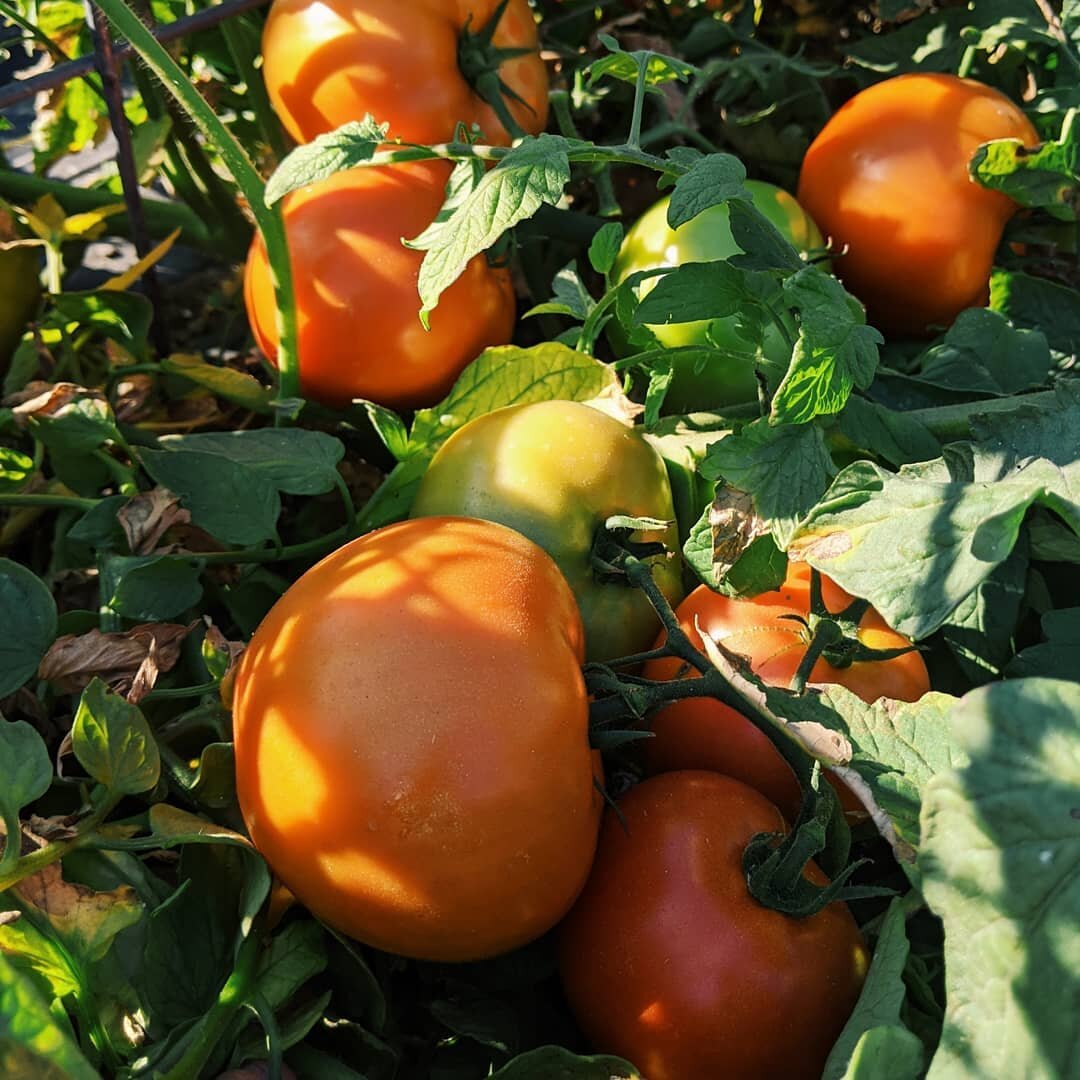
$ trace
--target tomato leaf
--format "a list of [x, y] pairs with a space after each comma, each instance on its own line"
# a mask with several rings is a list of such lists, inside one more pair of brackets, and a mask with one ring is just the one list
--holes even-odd
[[57, 608], [51, 593], [42, 580], [25, 567], [10, 560], [0, 558], [0, 624], [5, 629], [0, 638], [0, 698], [18, 690], [34, 674], [42, 658], [56, 636], [57, 626]]
[[520, 1055], [491, 1075], [491, 1080], [642, 1080], [641, 1074], [631, 1065], [622, 1059], [610, 1056], [578, 1056], [559, 1046], [544, 1046]]
[[49, 788], [53, 775], [52, 762], [44, 742], [36, 730], [24, 721], [6, 721], [0, 717], [0, 820], [4, 823], [6, 836], [0, 843], [0, 866], [10, 843], [14, 858], [18, 856], [20, 847], [19, 811], [43, 795]]
[[173, 618], [199, 602], [203, 593], [200, 577], [202, 563], [197, 560], [189, 561], [164, 556], [151, 555], [131, 557], [110, 556], [110, 572], [117, 584], [107, 602], [109, 608], [125, 618], [146, 622], [164, 621]]
[[883, 1025], [869, 1029], [862, 1034], [855, 1046], [846, 1070], [843, 1074], [844, 1080], [915, 1080], [923, 1075], [924, 1061], [924, 1050], [920, 1039], [909, 1030], [898, 1025]]
[[806, 266], [784, 282], [784, 291], [789, 303], [800, 311], [801, 325], [790, 366], [773, 399], [770, 419], [776, 423], [804, 423], [819, 415], [829, 415], [842, 411], [853, 388], [866, 389], [872, 382], [878, 359], [877, 347], [884, 340], [879, 332], [866, 324], [862, 309], [834, 278], [815, 266]]
[[759, 295], [748, 284], [749, 274], [723, 260], [702, 263], [685, 263], [664, 274], [635, 309], [634, 324], [662, 325], [695, 321], [729, 316], [748, 303], [756, 303]]
[[820, 428], [812, 424], [772, 426], [763, 418], [711, 445], [701, 466], [702, 475], [707, 479], [720, 480], [752, 496], [755, 510], [770, 526], [778, 546], [784, 548], [801, 520], [821, 499], [836, 471]]
[[1080, 905], [1080, 743], [1076, 737], [1076, 718], [1080, 713], [1080, 685], [1046, 678], [995, 683], [969, 693], [952, 712], [951, 726], [968, 762], [934, 778], [926, 787], [922, 820], [924, 837], [919, 857], [927, 903], [945, 924], [946, 1024], [928, 1075], [935, 1080], [976, 1075], [1042, 1077], [1075, 1075], [1080, 1066], [1074, 1019], [1080, 1006], [1080, 941], [1076, 933], [1076, 913]]
[[940, 455], [940, 446], [937, 440], [924, 425], [912, 417], [856, 395], [851, 395], [838, 419], [838, 426], [841, 433], [857, 447], [875, 454], [894, 466], [934, 459]]
[[5, 956], [0, 952], [0, 1075], [16, 1078], [40, 1077], [44, 1080], [97, 1080], [99, 1075], [82, 1054], [70, 1036], [70, 1031], [59, 1023], [45, 1001], [40, 998], [31, 981], [17, 971]]
[[17, 491], [25, 486], [35, 470], [33, 459], [17, 450], [7, 447], [0, 447], [0, 493], [9, 493]]
[[611, 52], [588, 66], [588, 82], [591, 87], [603, 77], [612, 77], [634, 85], [638, 80], [639, 74], [643, 69], [645, 89], [658, 91], [659, 85], [676, 80], [686, 82], [697, 70], [694, 66], [678, 58], [648, 50], [629, 52], [623, 50], [615, 39], [606, 33], [598, 33], [598, 40]]
[[424, 319], [437, 305], [441, 295], [461, 274], [470, 260], [493, 245], [500, 236], [518, 222], [530, 217], [543, 205], [556, 205], [570, 179], [567, 139], [543, 133], [535, 138], [525, 138], [493, 168], [447, 220], [435, 223], [419, 236], [407, 242], [407, 246], [425, 252], [417, 284]]
[[990, 308], [1006, 316], [1014, 326], [1033, 329], [1044, 333], [1059, 367], [1071, 365], [1080, 354], [1080, 292], [1049, 280], [1020, 273], [995, 269], [990, 280]]
[[1080, 653], [1080, 606], [1046, 612], [1041, 618], [1041, 627], [1045, 641], [1028, 647], [1017, 654], [1005, 669], [1005, 674], [1011, 678], [1040, 676], [1080, 681], [1080, 672], [1076, 660]]
[[265, 204], [270, 207], [290, 192], [327, 178], [337, 172], [361, 165], [371, 160], [379, 146], [386, 141], [390, 125], [377, 123], [368, 113], [362, 120], [349, 122], [333, 131], [318, 136], [310, 142], [295, 148], [282, 161], [266, 184], [264, 195]]
[[729, 217], [733, 238], [744, 253], [731, 256], [732, 264], [745, 270], [774, 270], [792, 273], [802, 269], [805, 265], [796, 248], [749, 199], [740, 198], [729, 201]]
[[745, 167], [739, 159], [729, 154], [711, 154], [697, 159], [675, 182], [667, 212], [667, 220], [670, 227], [675, 230], [710, 207], [736, 199], [749, 200], [749, 194], [743, 185], [746, 178]]
[[[961, 9], [949, 9], [935, 13], [934, 18], [916, 18], [886, 34], [868, 35], [845, 49], [847, 57], [858, 67], [884, 75], [893, 75], [915, 70], [955, 73], [967, 45], [961, 35], [962, 28], [970, 22], [970, 13]], [[905, 6], [914, 7], [914, 3]]]
[[903, 904], [895, 898], [888, 909], [875, 947], [872, 961], [857, 1004], [828, 1058], [821, 1080], [839, 1080], [851, 1074], [848, 1070], [859, 1052], [858, 1047], [863, 1044], [862, 1053], [866, 1053], [865, 1039], [870, 1032], [886, 1029], [900, 1033], [889, 1037], [899, 1043], [908, 1043], [912, 1047], [907, 1056], [913, 1059], [915, 1067], [899, 1071], [894, 1063], [876, 1076], [886, 1076], [893, 1080], [915, 1080], [922, 1073], [922, 1044], [916, 1036], [905, 1028], [901, 1020], [901, 1010], [906, 995], [903, 974], [909, 952]]
[[107, 690], [101, 679], [94, 678], [82, 694], [72, 729], [72, 747], [80, 763], [90, 775], [114, 795], [135, 794], [151, 789], [156, 785], [160, 774], [160, 760], [156, 741], [140, 709]]
[[606, 274], [612, 269], [624, 236], [623, 226], [617, 222], [609, 222], [600, 228], [591, 240], [588, 251], [588, 256], [590, 264], [597, 273]]
[[265, 415], [273, 413], [274, 390], [263, 385], [251, 375], [237, 369], [208, 363], [198, 356], [183, 354], [174, 354], [161, 360], [162, 369], [172, 374], [180, 375], [197, 385], [209, 390], [217, 396], [252, 411]]
[[94, 292], [61, 293], [52, 298], [55, 311], [65, 319], [76, 322], [81, 326], [91, 329], [121, 345], [130, 352], [140, 354], [146, 350], [150, 325], [153, 318], [153, 308], [147, 297], [136, 293], [102, 290]]

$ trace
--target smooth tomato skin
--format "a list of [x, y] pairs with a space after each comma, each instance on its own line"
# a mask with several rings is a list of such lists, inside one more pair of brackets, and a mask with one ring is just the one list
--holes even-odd
[[[644, 741], [645, 767], [652, 773], [698, 768], [714, 769], [744, 781], [768, 796], [793, 821], [802, 797], [793, 772], [766, 736], [737, 711], [709, 697], [675, 702], [657, 713], [652, 722], [653, 738]], [[789, 562], [787, 577], [781, 588], [749, 599], [730, 599], [700, 585], [675, 610], [683, 630], [699, 648], [704, 646], [698, 628], [725, 647], [746, 657], [753, 671], [769, 685], [788, 686], [806, 652], [809, 637], [802, 626], [785, 615], [807, 616], [810, 606], [810, 569], [806, 563]], [[924, 660], [916, 651], [886, 661], [854, 663], [847, 668], [836, 668], [823, 658], [815, 664], [808, 682], [841, 684], [869, 703], [883, 696], [904, 701], [916, 701], [931, 688]], [[888, 649], [908, 646], [910, 641], [890, 628], [876, 611], [868, 609], [860, 624], [859, 639], [870, 647]], [[646, 678], [663, 680], [697, 675], [674, 657], [648, 661], [643, 670]], [[852, 597], [822, 575], [822, 597], [828, 610], [837, 614], [851, 602]], [[861, 812], [861, 805], [844, 785], [827, 773], [848, 812]]]
[[[732, 235], [727, 204], [711, 207], [673, 231], [666, 219], [671, 197], [665, 197], [645, 212], [627, 232], [611, 274], [615, 283], [635, 272], [687, 263], [726, 259], [742, 251]], [[757, 383], [751, 363], [733, 359], [725, 364], [710, 363], [698, 372], [694, 361], [675, 357], [675, 374], [665, 400], [665, 410], [675, 413], [698, 411], [757, 400]], [[825, 248], [825, 241], [814, 222], [792, 195], [782, 189], [762, 181], [745, 181], [755, 206], [801, 251]], [[725, 348], [753, 354], [754, 344], [737, 332], [735, 315], [714, 320], [648, 326], [663, 346], [674, 348], [712, 343]], [[781, 371], [786, 370], [792, 349], [777, 327], [769, 325], [762, 342], [766, 360]], [[647, 279], [638, 290], [644, 297], [659, 279]], [[616, 333], [615, 346], [621, 352], [626, 348]], [[798, 332], [793, 322], [789, 328], [793, 335]]]
[[[457, 64], [458, 40], [467, 22], [473, 32], [490, 22], [499, 0], [275, 0], [265, 24], [262, 41], [264, 75], [272, 106], [289, 133], [299, 142], [307, 142], [350, 121], [361, 121], [366, 114], [390, 125], [390, 136], [411, 142], [436, 143], [452, 139], [457, 122], [479, 125], [489, 143], [508, 146], [511, 138], [489, 105], [470, 86]], [[494, 36], [494, 46], [531, 50], [500, 65], [499, 76], [524, 102], [506, 101], [513, 118], [529, 134], [539, 134], [546, 125], [548, 110], [548, 77], [538, 50], [538, 33], [527, 0], [510, 0]]]
[[[481, 416], [462, 427], [437, 451], [419, 487], [411, 512], [413, 517], [452, 513], [498, 521], [526, 535], [552, 555], [577, 598], [585, 625], [587, 654], [589, 660], [608, 660], [643, 650], [654, 637], [659, 623], [650, 604], [640, 591], [596, 580], [589, 556], [595, 534], [607, 518], [618, 513], [672, 522], [664, 532], [644, 534], [642, 540], [662, 540], [670, 552], [679, 552], [678, 535], [670, 486], [662, 459], [638, 432], [591, 406], [572, 401], [546, 401], [507, 407]], [[677, 556], [653, 562], [655, 581], [673, 604], [682, 597], [681, 563]]]
[[[856, 1003], [868, 962], [862, 937], [846, 905], [835, 903], [808, 919], [794, 919], [763, 906], [749, 894], [741, 862], [747, 842], [757, 833], [786, 831], [782, 815], [763, 795], [737, 780], [713, 772], [683, 771], [647, 779], [618, 802], [626, 826], [609, 810], [602, 825], [596, 860], [586, 888], [561, 927], [559, 943], [560, 973], [571, 1009], [595, 1049], [628, 1058], [650, 1080], [688, 1080], [692, 1077], [756, 1080], [766, 1077], [819, 1078], [828, 1053]], [[811, 863], [806, 878], [821, 885], [828, 879]]]
[[[448, 170], [426, 164], [377, 169], [353, 168], [286, 196], [284, 214], [297, 307], [301, 387], [305, 395], [332, 407], [341, 407], [359, 397], [398, 409], [433, 404], [445, 395], [462, 369], [486, 347], [510, 342], [517, 307], [508, 270], [489, 266], [483, 254], [472, 259], [461, 278], [444, 293], [426, 331], [420, 322], [417, 283], [423, 253], [405, 248], [401, 239], [415, 237], [431, 223], [441, 205]], [[244, 297], [251, 327], [261, 351], [273, 361], [277, 351], [276, 307], [269, 265], [261, 236], [256, 233], [245, 268]]]
[[981, 187], [968, 174], [968, 164], [979, 144], [998, 138], [1017, 138], [1029, 147], [1040, 141], [1037, 132], [1018, 107], [999, 92], [976, 81], [945, 74], [902, 74], [863, 90], [840, 108], [806, 151], [797, 196], [831, 240], [834, 251], [848, 250], [835, 261], [835, 272], [867, 308], [870, 323], [891, 332], [919, 335], [950, 326], [962, 309], [986, 304], [993, 258], [1005, 224], [1018, 206], [1004, 194]]
[[593, 786], [595, 762], [588, 740], [588, 705], [582, 677], [583, 631], [574, 599], [553, 561], [535, 544], [501, 525], [459, 518], [434, 518], [391, 525], [347, 544], [306, 572], [274, 606], [256, 632], [239, 665], [233, 701], [238, 801], [252, 840], [287, 887], [328, 925], [376, 947], [413, 958], [456, 962], [493, 956], [537, 938], [560, 919], [581, 889], [593, 858], [602, 803]]

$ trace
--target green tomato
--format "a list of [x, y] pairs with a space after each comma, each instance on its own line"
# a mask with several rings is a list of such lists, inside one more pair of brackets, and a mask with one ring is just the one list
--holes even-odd
[[[618, 514], [659, 519], [670, 523], [665, 530], [634, 536], [645, 541], [662, 541], [671, 553], [679, 550], [671, 488], [662, 459], [637, 431], [586, 404], [567, 401], [547, 401], [507, 407], [474, 419], [453, 434], [435, 454], [420, 485], [410, 516], [458, 515], [485, 519], [509, 526], [534, 541], [553, 557], [576, 596], [585, 626], [587, 659], [608, 660], [647, 649], [661, 627], [644, 593], [623, 584], [597, 581], [590, 559], [594, 537], [608, 517]], [[672, 605], [683, 595], [680, 561], [677, 554], [654, 561], [654, 578]]]
[[[728, 205], [722, 204], [707, 209], [677, 229], [671, 229], [666, 219], [670, 200], [667, 196], [648, 210], [627, 232], [611, 274], [616, 283], [632, 273], [662, 267], [726, 259], [741, 252], [730, 229]], [[753, 362], [732, 357], [728, 362], [712, 360], [697, 371], [695, 358], [675, 357], [674, 376], [665, 400], [665, 412], [686, 412], [706, 410], [756, 400], [757, 388]], [[821, 232], [792, 195], [775, 186], [761, 181], [745, 181], [755, 206], [800, 252], [826, 247]], [[757, 343], [740, 334], [735, 315], [712, 320], [649, 326], [650, 331], [667, 349], [708, 344], [751, 356], [755, 354]], [[782, 373], [790, 361], [791, 347], [786, 335], [773, 323], [768, 324], [761, 344], [766, 364]], [[627, 353], [625, 340], [620, 340], [618, 328], [613, 327], [612, 343], [620, 353]], [[643, 296], [656, 285], [657, 277], [642, 282], [637, 295]], [[790, 317], [784, 319], [792, 339], [798, 331]]]
[[0, 243], [0, 367], [5, 366], [23, 334], [36, 309], [41, 293], [39, 274], [41, 255], [41, 245], [20, 241]]

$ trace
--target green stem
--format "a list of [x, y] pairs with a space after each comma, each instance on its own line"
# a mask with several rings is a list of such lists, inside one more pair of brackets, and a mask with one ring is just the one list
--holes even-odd
[[220, 683], [213, 681], [191, 687], [173, 688], [156, 688], [146, 695], [146, 700], [180, 700], [197, 697], [217, 691]]
[[21, 854], [22, 838], [21, 825], [18, 813], [14, 807], [5, 807], [3, 813], [3, 819], [6, 832], [3, 853], [0, 857], [0, 877], [10, 872], [18, 861]]
[[256, 993], [246, 1005], [257, 1017], [266, 1037], [268, 1061], [268, 1080], [281, 1080], [282, 1055], [280, 1030], [272, 1009], [261, 994]]
[[[593, 172], [592, 176], [599, 202], [598, 213], [603, 217], [612, 217], [621, 215], [621, 207], [615, 194], [612, 178], [609, 170], [601, 169]], [[570, 105], [570, 94], [564, 90], [553, 90], [550, 96], [550, 104], [555, 115], [560, 132], [565, 137], [580, 140], [581, 136], [573, 117]]]
[[909, 411], [905, 415], [923, 425], [939, 440], [961, 440], [971, 437], [970, 420], [979, 415], [1013, 411], [1021, 406], [1052, 407], [1057, 401], [1056, 392], [1051, 390], [951, 405], [941, 406]]
[[815, 664], [829, 646], [840, 640], [840, 631], [836, 623], [828, 619], [822, 619], [818, 624], [808, 647], [790, 683], [790, 690], [799, 696], [805, 692], [806, 686]]
[[78, 497], [55, 494], [0, 494], [0, 507], [9, 506], [75, 509], [86, 511], [92, 509], [100, 503], [100, 499]]
[[92, 456], [102, 464], [116, 483], [118, 492], [126, 495], [133, 495], [137, 493], [138, 487], [133, 470], [101, 449], [93, 451]]
[[626, 144], [635, 150], [640, 149], [641, 141], [641, 128], [647, 77], [648, 64], [651, 54], [647, 54], [640, 63], [637, 77], [629, 137]]
[[241, 146], [170, 55], [123, 0], [100, 0], [99, 6], [109, 20], [181, 105], [193, 122], [215, 148], [246, 199], [264, 240], [274, 282], [278, 313], [279, 344], [277, 361], [279, 372], [279, 399], [300, 398], [299, 363], [297, 350], [298, 332], [290, 259], [284, 224], [280, 209], [268, 208], [265, 203], [263, 181]]
[[975, 43], [967, 46], [961, 58], [957, 73], [959, 78], [968, 78], [970, 74], [978, 55], [978, 49]]

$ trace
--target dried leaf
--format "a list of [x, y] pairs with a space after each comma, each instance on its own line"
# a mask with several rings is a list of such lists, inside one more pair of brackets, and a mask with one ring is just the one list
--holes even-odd
[[118, 512], [117, 518], [126, 537], [131, 551], [136, 555], [150, 554], [155, 551], [163, 535], [173, 525], [191, 523], [191, 513], [179, 506], [179, 497], [162, 487], [156, 487], [151, 490], [137, 494]]
[[709, 518], [712, 540], [714, 574], [718, 580], [722, 580], [753, 541], [769, 532], [769, 525], [755, 513], [753, 495], [725, 485], [717, 487], [716, 495], [709, 512]]
[[584, 403], [612, 417], [627, 426], [633, 426], [636, 417], [644, 411], [644, 406], [633, 401], [626, 396], [617, 382], [612, 382], [598, 395]]
[[4, 403], [11, 407], [17, 422], [24, 425], [31, 416], [60, 416], [74, 401], [95, 400], [105, 403], [105, 397], [101, 391], [88, 389], [75, 383], [63, 382], [52, 384], [40, 381], [30, 382], [23, 390], [9, 396]]

